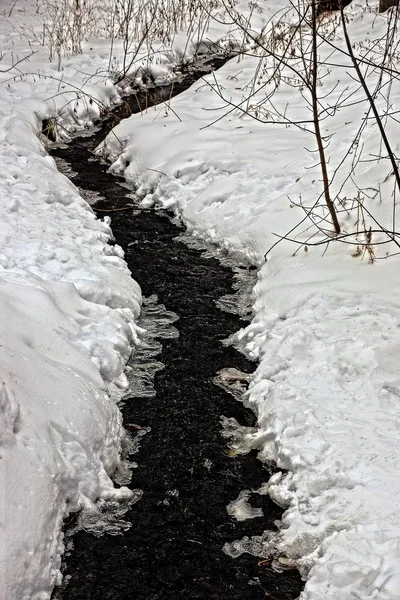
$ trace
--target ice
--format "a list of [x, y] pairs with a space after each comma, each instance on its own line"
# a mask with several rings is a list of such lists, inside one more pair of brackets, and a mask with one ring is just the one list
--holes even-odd
[[231, 543], [225, 543], [223, 549], [226, 554], [233, 558], [237, 558], [243, 554], [243, 553], [247, 553], [257, 557], [262, 556], [262, 552], [261, 537], [257, 537], [255, 536], [251, 539], [246, 536], [240, 540], [236, 540]]
[[231, 501], [227, 507], [227, 511], [229, 515], [233, 517], [240, 522], [245, 520], [263, 516], [263, 512], [261, 508], [252, 507], [249, 501], [249, 499], [252, 491], [246, 490], [242, 490], [236, 500]]
[[234, 368], [226, 368], [219, 371], [217, 375], [214, 379], [214, 383], [227, 391], [238, 400], [242, 400], [247, 389], [250, 378], [249, 374], [241, 372]]
[[140, 334], [140, 344], [128, 365], [127, 372], [127, 376], [129, 383], [127, 394], [132, 397], [144, 397], [151, 398], [155, 396], [154, 379], [156, 373], [164, 368], [164, 364], [155, 358], [162, 352], [162, 345], [157, 339], [173, 339], [179, 336], [179, 331], [171, 324], [178, 320], [178, 316], [174, 313], [166, 310], [165, 306], [157, 303], [157, 296], [154, 295], [143, 300], [142, 312], [138, 321], [138, 325], [141, 329]]
[[76, 524], [68, 532], [68, 536], [72, 536], [81, 529], [97, 537], [107, 534], [112, 535], [121, 535], [131, 527], [131, 523], [123, 518], [127, 511], [131, 509], [132, 505], [139, 501], [142, 497], [143, 491], [138, 489], [134, 489], [128, 498], [115, 500], [101, 500], [94, 505], [90, 506], [86, 506], [79, 512]]
[[257, 440], [257, 429], [254, 427], [243, 426], [238, 423], [235, 418], [231, 417], [221, 416], [222, 432], [222, 436], [229, 440], [228, 445], [231, 455], [242, 454], [246, 454], [255, 448], [257, 448], [258, 441]]

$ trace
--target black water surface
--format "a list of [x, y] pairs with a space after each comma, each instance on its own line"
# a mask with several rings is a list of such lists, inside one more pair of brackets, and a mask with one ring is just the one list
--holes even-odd
[[128, 265], [146, 297], [156, 293], [159, 301], [180, 317], [174, 325], [179, 329], [179, 338], [163, 341], [161, 360], [166, 367], [156, 375], [155, 384], [157, 394], [155, 398], [127, 398], [123, 410], [124, 421], [152, 429], [142, 440], [131, 487], [143, 489], [143, 497], [125, 516], [133, 525], [123, 535], [95, 537], [81, 530], [73, 537], [74, 549], [66, 559], [63, 572], [68, 582], [58, 597], [64, 600], [182, 600], [186, 599], [251, 600], [261, 599], [290, 600], [297, 598], [303, 586], [297, 571], [277, 574], [248, 554], [233, 560], [222, 551], [223, 545], [245, 535], [261, 534], [265, 529], [274, 528], [274, 520], [279, 519], [282, 511], [265, 496], [253, 496], [253, 503], [263, 507], [265, 517], [239, 523], [227, 514], [226, 507], [244, 489], [258, 488], [270, 475], [253, 453], [241, 456], [230, 457], [221, 434], [220, 415], [233, 416], [243, 425], [254, 425], [254, 415], [225, 391], [213, 383], [216, 372], [227, 366], [250, 372], [255, 367], [231, 347], [224, 347], [221, 341], [244, 325], [237, 316], [219, 310], [214, 303], [219, 297], [232, 292], [233, 274], [230, 269], [175, 240], [182, 230], [161, 212], [123, 210], [131, 201], [113, 176], [106, 173], [107, 166], [91, 159], [91, 151], [105, 134], [104, 129], [91, 139], [77, 139], [66, 148], [56, 148], [53, 154], [66, 160], [77, 174], [73, 180], [82, 189], [100, 193], [105, 198], [94, 205], [99, 217], [110, 214], [116, 242], [124, 248]]

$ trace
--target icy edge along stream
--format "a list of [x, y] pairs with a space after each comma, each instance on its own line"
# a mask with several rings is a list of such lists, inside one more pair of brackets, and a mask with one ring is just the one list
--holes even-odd
[[[234, 283], [233, 286], [235, 293], [226, 295], [221, 297], [216, 301], [216, 305], [219, 309], [229, 313], [235, 314], [246, 321], [250, 321], [253, 313], [252, 308], [252, 295], [253, 289], [257, 280], [257, 271], [255, 267], [249, 264], [240, 264], [219, 247], [216, 245], [196, 237], [192, 233], [184, 232], [177, 237], [177, 241], [181, 241], [189, 247], [198, 250], [203, 251], [205, 257], [215, 258], [224, 266], [230, 268], [233, 272]], [[231, 340], [225, 340], [224, 344], [234, 343], [235, 335]], [[176, 221], [180, 224], [181, 220], [175, 216]], [[237, 350], [243, 352], [243, 348], [237, 347]]]
[[[234, 293], [223, 296], [216, 301], [217, 308], [226, 312], [238, 315], [243, 319], [250, 320], [252, 313], [252, 292], [257, 279], [257, 269], [246, 266], [238, 266], [237, 263], [215, 246], [196, 238], [186, 232], [178, 236], [177, 240], [185, 243], [188, 247], [204, 251], [204, 256], [216, 258], [225, 266], [231, 268], [234, 274]], [[257, 428], [241, 426], [233, 417], [228, 417], [221, 415], [222, 437], [228, 440], [228, 451], [231, 455], [248, 453], [254, 447], [254, 443], [257, 438]], [[232, 367], [223, 369], [217, 373], [213, 382], [229, 393], [237, 400], [244, 403], [245, 394], [252, 376]], [[236, 499], [232, 500], [227, 506], [227, 513], [238, 522], [264, 516], [263, 509], [251, 506], [250, 500], [251, 494], [267, 494], [264, 484], [260, 489], [242, 490]], [[258, 545], [255, 539], [245, 544], [238, 540], [224, 546], [223, 550], [233, 558], [237, 558], [243, 551], [253, 554]], [[244, 352], [237, 340], [237, 334], [235, 334], [222, 342], [225, 346], [231, 344], [239, 351]], [[274, 566], [277, 572], [283, 571], [279, 564]]]
[[[217, 308], [226, 312], [239, 315], [242, 319], [251, 322], [253, 314], [253, 290], [258, 278], [258, 270], [250, 265], [238, 266], [237, 262], [215, 245], [197, 238], [186, 232], [180, 235], [177, 239], [192, 248], [204, 251], [204, 255], [218, 259], [222, 264], [231, 268], [234, 273], [234, 293], [225, 295], [216, 301]], [[270, 567], [279, 574], [288, 569], [297, 569], [295, 562], [282, 555], [274, 555], [274, 541], [279, 532], [281, 521], [277, 520], [275, 524], [278, 532], [268, 530], [259, 536], [244, 537], [224, 544], [223, 551], [229, 556], [234, 559], [245, 553], [268, 560]], [[221, 415], [222, 436], [227, 439], [228, 450], [231, 455], [240, 454], [246, 454], [254, 449], [259, 451], [259, 429], [255, 427], [248, 427], [240, 425], [235, 418]], [[227, 513], [238, 522], [265, 516], [263, 510], [251, 505], [251, 494], [269, 495], [269, 489], [283, 476], [282, 472], [277, 472], [258, 489], [243, 489], [238, 496], [227, 505]], [[214, 380], [215, 384], [223, 388], [235, 398], [249, 408], [246, 398], [248, 386], [253, 376], [233, 368], [225, 368], [218, 372]], [[240, 338], [241, 329], [227, 339], [221, 342], [225, 345], [232, 345], [250, 359]]]
[[[174, 313], [166, 310], [165, 306], [157, 303], [157, 296], [153, 294], [150, 298], [143, 298], [142, 311], [137, 321], [137, 331], [140, 341], [127, 364], [126, 369], [126, 374], [129, 384], [119, 404], [123, 413], [124, 398], [128, 396], [132, 398], [153, 398], [156, 394], [154, 386], [154, 380], [156, 373], [164, 368], [164, 364], [156, 359], [161, 352], [162, 346], [158, 339], [171, 339], [179, 337], [179, 332], [172, 324], [180, 318]], [[81, 529], [97, 536], [104, 534], [118, 535], [130, 528], [131, 524], [122, 518], [131, 507], [142, 498], [143, 491], [139, 489], [133, 489], [130, 497], [118, 499], [101, 499], [94, 504], [84, 507], [78, 514], [74, 524], [66, 533], [68, 550], [73, 547], [73, 535]], [[141, 438], [149, 432], [151, 428], [143, 428], [134, 423], [124, 423], [125, 435], [122, 443], [121, 460], [117, 470], [113, 476], [113, 481], [119, 486], [126, 486], [132, 481], [132, 472], [138, 465], [130, 458], [139, 451]]]

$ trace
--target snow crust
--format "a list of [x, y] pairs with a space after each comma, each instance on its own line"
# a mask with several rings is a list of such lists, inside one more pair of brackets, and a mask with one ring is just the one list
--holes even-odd
[[[258, 59], [250, 55], [229, 61], [215, 76], [209, 75], [166, 105], [134, 116], [119, 125], [98, 150], [112, 161], [111, 172], [125, 175], [144, 206], [156, 205], [176, 211], [193, 235], [218, 245], [245, 263], [259, 265], [258, 282], [254, 290], [254, 319], [236, 337], [249, 356], [260, 362], [244, 400], [258, 415], [258, 430], [246, 434], [246, 446], [259, 449], [260, 458], [289, 472], [274, 475], [263, 489], [286, 509], [279, 533], [236, 542], [234, 556], [245, 551], [297, 565], [307, 582], [301, 600], [400, 599], [399, 439], [400, 407], [399, 348], [400, 307], [399, 303], [398, 256], [379, 261], [398, 249], [394, 245], [374, 246], [375, 264], [369, 264], [367, 251], [353, 256], [355, 247], [338, 243], [316, 248], [306, 245], [307, 234], [296, 234], [301, 246], [283, 240], [264, 260], [264, 254], [277, 241], [305, 217], [298, 203], [311, 207], [320, 195], [322, 186], [315, 141], [311, 135], [290, 125], [263, 124], [237, 111], [220, 97], [238, 106], [253, 87]], [[347, 153], [367, 109], [365, 104], [356, 104], [363, 97], [347, 58], [331, 48], [322, 50], [331, 63], [320, 83], [320, 95], [328, 94], [332, 107], [346, 88], [353, 98], [333, 112], [322, 124], [324, 134], [332, 133], [328, 150], [330, 175], [339, 167], [332, 184], [332, 195], [338, 192], [347, 210], [339, 214], [344, 232], [353, 232], [358, 218], [352, 207], [360, 189], [366, 205], [380, 223], [391, 231], [393, 179], [388, 161], [371, 159], [380, 153], [380, 138], [372, 119], [367, 123], [362, 136], [364, 159], [354, 167], [353, 178], [349, 178], [354, 153]], [[362, 47], [374, 55], [384, 34], [389, 13], [377, 15], [377, 5], [353, 2], [346, 10], [350, 35], [357, 53]], [[273, 102], [296, 120], [311, 118], [297, 87], [280, 85]], [[398, 149], [398, 124], [389, 119], [384, 122], [394, 149]], [[336, 44], [344, 48], [343, 34], [335, 19], [327, 25]], [[400, 91], [398, 81], [391, 82], [391, 110], [398, 110]], [[285, 4], [271, 2], [266, 9], [271, 15]], [[377, 99], [379, 110], [385, 110], [387, 99], [384, 92]], [[377, 75], [369, 74], [369, 88], [374, 89]], [[373, 234], [373, 244], [383, 240], [383, 234]], [[374, 223], [367, 215], [368, 227]]]

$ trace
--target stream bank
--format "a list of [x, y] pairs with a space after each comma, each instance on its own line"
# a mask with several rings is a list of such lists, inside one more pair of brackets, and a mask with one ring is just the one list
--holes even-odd
[[[222, 551], [224, 544], [246, 535], [260, 535], [265, 529], [272, 528], [283, 512], [266, 496], [251, 494], [250, 504], [262, 509], [263, 516], [240, 522], [229, 516], [226, 507], [243, 490], [257, 489], [271, 475], [254, 452], [230, 457], [226, 441], [221, 434], [221, 416], [233, 417], [243, 426], [255, 426], [255, 416], [213, 381], [220, 369], [232, 367], [249, 374], [255, 367], [232, 347], [223, 345], [222, 341], [245, 324], [238, 316], [218, 309], [216, 302], [222, 297], [233, 292], [233, 270], [176, 238], [184, 231], [164, 213], [130, 208], [131, 200], [116, 178], [107, 173], [107, 165], [93, 159], [92, 151], [105, 136], [110, 123], [106, 124], [91, 137], [77, 138], [66, 147], [55, 148], [51, 154], [66, 161], [72, 170], [74, 183], [89, 197], [99, 197], [93, 208], [100, 218], [110, 215], [116, 242], [124, 249], [126, 261], [146, 298], [154, 297], [178, 318], [174, 324], [180, 334], [162, 340], [160, 360], [165, 367], [155, 373], [155, 397], [129, 395], [124, 399], [123, 414], [127, 430], [133, 425], [149, 432], [141, 440], [131, 486], [143, 490], [142, 498], [124, 515], [130, 526], [119, 535], [106, 534], [96, 537], [82, 530], [73, 535], [73, 551], [65, 555], [63, 588], [56, 592], [56, 597], [65, 600], [170, 600], [185, 599], [254, 600], [258, 599], [293, 600], [298, 597], [303, 585], [297, 572], [289, 571], [279, 574], [248, 554], [233, 560]], [[139, 103], [136, 97], [128, 110], [138, 110]], [[172, 92], [166, 88], [160, 92], [165, 99]], [[152, 93], [153, 101], [160, 99], [157, 90]], [[74, 516], [68, 525], [73, 528]]]

